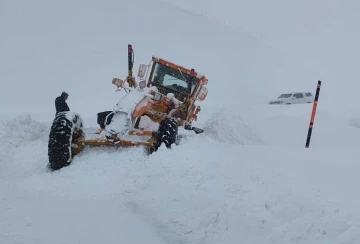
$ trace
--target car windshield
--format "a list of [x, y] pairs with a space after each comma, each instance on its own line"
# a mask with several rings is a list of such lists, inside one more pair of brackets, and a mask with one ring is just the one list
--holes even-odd
[[189, 89], [191, 85], [191, 93], [193, 92], [195, 87], [198, 82], [198, 78], [194, 77], [192, 84], [190, 84], [191, 77], [187, 74], [180, 71], [164, 65], [157, 63], [156, 63], [153, 74], [151, 78], [151, 82], [153, 82], [155, 86], [156, 85], [161, 85], [171, 90], [171, 92], [178, 93], [182, 92], [183, 91], [189, 92]]
[[292, 94], [290, 93], [286, 94], [282, 94], [277, 98], [288, 98], [292, 96]]

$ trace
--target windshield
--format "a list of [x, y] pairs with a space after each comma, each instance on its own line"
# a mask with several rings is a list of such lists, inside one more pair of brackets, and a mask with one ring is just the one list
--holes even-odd
[[277, 98], [288, 98], [292, 96], [292, 94], [290, 93], [288, 94], [282, 94]]
[[[180, 71], [164, 65], [157, 63], [156, 64], [154, 70], [154, 72], [151, 78], [151, 82], [153, 82], [155, 86], [156, 85], [161, 85], [165, 87], [165, 88], [169, 88], [172, 92], [178, 93], [184, 91], [189, 92], [190, 86], [190, 75], [187, 74]], [[198, 82], [198, 78], [194, 77], [191, 86], [191, 93], [193, 92], [195, 87]]]

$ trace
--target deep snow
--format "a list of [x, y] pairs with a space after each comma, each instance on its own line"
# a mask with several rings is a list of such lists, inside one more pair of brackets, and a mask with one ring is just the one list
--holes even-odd
[[[127, 240], [132, 243], [142, 243], [141, 236], [150, 243], [230, 243], [288, 243], [359, 243], [360, 225], [359, 197], [355, 194], [359, 168], [357, 148], [360, 130], [349, 125], [345, 119], [329, 120], [331, 114], [320, 109], [310, 149], [304, 149], [307, 122], [311, 106], [255, 106], [239, 115], [233, 112], [214, 113], [204, 122], [206, 134], [188, 138], [179, 145], [170, 150], [163, 148], [148, 157], [141, 148], [123, 149], [88, 149], [76, 158], [71, 166], [54, 173], [47, 172], [47, 140], [49, 127], [26, 116], [1, 122], [1, 185], [2, 243], [24, 242], [29, 243], [71, 243], [82, 242], [96, 243], [101, 242], [116, 243], [120, 240]], [[329, 139], [328, 132], [341, 141], [341, 136], [346, 137], [350, 144], [340, 146]], [[222, 126], [226, 121], [233, 121], [228, 130]], [[217, 127], [222, 132], [221, 136], [215, 133]], [[62, 229], [62, 235], [56, 236], [58, 229]], [[241, 119], [245, 113], [248, 119]], [[8, 143], [9, 138], [15, 138]]]
[[[360, 199], [356, 193], [359, 177], [358, 148], [360, 144], [360, 118], [355, 102], [345, 108], [342, 103], [334, 110], [333, 106], [336, 89], [324, 80], [310, 148], [304, 149], [312, 104], [288, 106], [270, 106], [265, 103], [287, 88], [315, 91], [318, 75], [309, 67], [301, 66], [302, 70], [294, 73], [305, 61], [293, 62], [280, 51], [220, 23], [155, 1], [133, 0], [125, 5], [117, 1], [100, 2], [86, 1], [51, 3], [44, 1], [2, 1], [0, 9], [1, 42], [0, 73], [1, 84], [6, 84], [0, 92], [0, 243], [161, 243], [247, 243], [356, 244], [360, 242]], [[63, 90], [70, 91], [69, 103], [71, 110], [81, 113], [86, 127], [96, 126], [96, 113], [113, 107], [120, 97], [110, 82], [113, 77], [125, 78], [126, 74], [126, 50], [128, 42], [134, 45], [136, 63], [145, 62], [154, 54], [191, 66], [208, 75], [210, 92], [195, 125], [205, 129], [205, 133], [185, 139], [170, 150], [163, 148], [148, 157], [142, 148], [118, 149], [87, 149], [75, 158], [70, 166], [52, 173], [47, 171], [47, 143], [51, 121], [54, 115], [53, 100]], [[164, 20], [181, 20], [181, 24]], [[150, 20], [149, 30], [143, 29]], [[129, 15], [136, 8], [136, 15]]]

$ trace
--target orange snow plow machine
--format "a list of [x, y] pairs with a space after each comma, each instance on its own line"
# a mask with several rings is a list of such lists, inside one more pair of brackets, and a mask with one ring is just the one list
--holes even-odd
[[128, 75], [125, 79], [113, 78], [111, 83], [116, 86], [116, 90], [124, 94], [111, 110], [97, 113], [97, 123], [100, 128], [84, 128], [81, 116], [74, 112], [62, 112], [55, 117], [50, 133], [48, 146], [49, 166], [53, 170], [61, 168], [70, 164], [74, 156], [79, 153], [87, 146], [117, 146], [121, 147], [136, 146], [143, 146], [151, 153], [155, 151], [163, 144], [170, 149], [172, 144], [179, 142], [179, 128], [198, 134], [204, 131], [191, 125], [196, 120], [201, 108], [195, 102], [205, 100], [208, 93], [208, 78], [192, 69], [186, 68], [164, 59], [153, 56], [149, 64], [140, 64], [137, 76], [138, 82], [133, 75], [134, 53], [131, 45], [128, 45]]

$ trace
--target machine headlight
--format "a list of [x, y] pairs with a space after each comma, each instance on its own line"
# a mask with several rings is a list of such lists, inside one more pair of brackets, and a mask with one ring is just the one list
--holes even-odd
[[142, 89], [146, 87], [146, 82], [147, 81], [143, 80], [139, 82], [139, 87]]
[[155, 93], [154, 98], [154, 100], [159, 101], [161, 98], [161, 94], [157, 93]]

